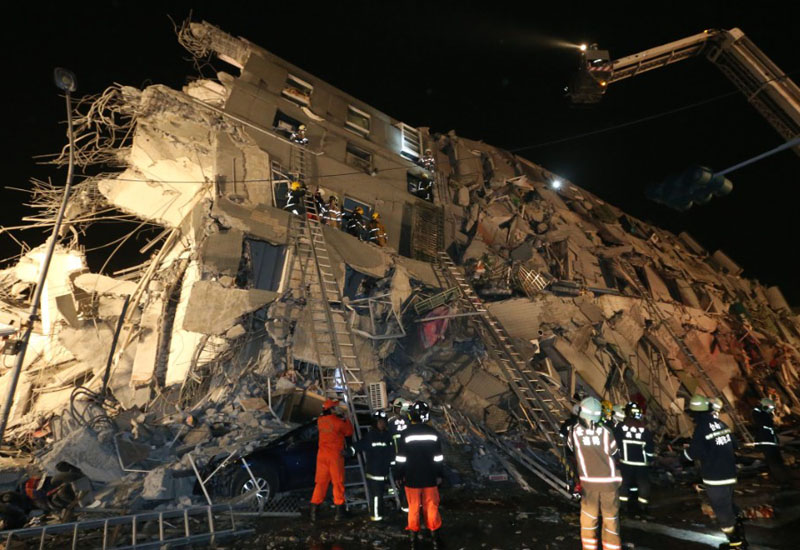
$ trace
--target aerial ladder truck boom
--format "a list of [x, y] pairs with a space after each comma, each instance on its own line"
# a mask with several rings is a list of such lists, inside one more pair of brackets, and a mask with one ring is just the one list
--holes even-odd
[[[718, 67], [727, 78], [744, 94], [747, 99], [787, 142], [800, 136], [800, 88], [738, 28], [728, 30], [707, 30], [701, 33], [615, 60], [611, 60], [607, 51], [599, 49], [596, 45], [582, 46], [581, 64], [568, 89], [568, 95], [573, 103], [588, 104], [599, 102], [610, 84], [659, 68], [701, 55]], [[794, 146], [794, 151], [800, 155], [800, 146]]]

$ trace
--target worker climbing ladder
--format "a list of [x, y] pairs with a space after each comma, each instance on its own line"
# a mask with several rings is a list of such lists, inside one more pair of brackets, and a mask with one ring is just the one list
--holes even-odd
[[[354, 427], [354, 436], [357, 441], [363, 434], [362, 420], [371, 414], [369, 395], [361, 374], [361, 369], [351, 328], [345, 314], [340, 288], [334, 273], [332, 261], [327, 248], [316, 202], [311, 194], [306, 192], [304, 199], [304, 214], [290, 217], [290, 237], [293, 243], [294, 256], [290, 283], [306, 300], [307, 313], [311, 316], [310, 331], [319, 368], [321, 386], [326, 395], [341, 397], [348, 407]], [[357, 465], [347, 466], [348, 470], [358, 470], [358, 481], [346, 481], [347, 507], [368, 503], [369, 499], [362, 458], [359, 454]], [[296, 145], [292, 149], [290, 174], [304, 188], [308, 188], [308, 175], [312, 172], [307, 151]], [[354, 491], [363, 493], [363, 497], [353, 495]]]
[[488, 311], [482, 301], [477, 295], [459, 267], [455, 265], [446, 252], [440, 252], [439, 257], [440, 272], [444, 277], [446, 286], [457, 286], [461, 292], [460, 303], [466, 310], [477, 314], [471, 317], [477, 326], [490, 357], [497, 362], [510, 386], [519, 399], [522, 416], [531, 429], [545, 441], [555, 456], [561, 457], [561, 445], [559, 435], [560, 424], [569, 414], [571, 406], [567, 397], [551, 384], [526, 361], [512, 345], [510, 337], [501, 325]]
[[695, 373], [700, 377], [707, 392], [711, 393], [711, 397], [717, 397], [725, 404], [727, 413], [733, 422], [735, 427], [745, 442], [752, 443], [754, 440], [745, 423], [725, 394], [716, 386], [699, 361], [686, 344], [682, 337], [676, 334], [663, 314], [652, 298], [649, 292], [636, 282], [636, 274], [628, 272], [630, 282], [640, 295], [647, 310], [660, 327], [663, 327], [678, 346], [682, 353], [687, 357], [694, 368]]

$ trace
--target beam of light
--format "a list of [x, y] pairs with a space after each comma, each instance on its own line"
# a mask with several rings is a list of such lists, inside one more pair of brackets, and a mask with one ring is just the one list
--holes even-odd
[[562, 185], [562, 181], [558, 179], [556, 179], [552, 181], [551, 186], [552, 188], [557, 190], [561, 188]]

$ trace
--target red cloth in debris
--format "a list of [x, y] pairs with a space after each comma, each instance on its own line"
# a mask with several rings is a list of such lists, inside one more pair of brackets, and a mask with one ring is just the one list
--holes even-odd
[[[435, 320], [420, 323], [419, 332], [420, 339], [424, 349], [428, 349], [439, 341], [444, 339], [447, 327], [449, 323], [449, 319], [433, 319]], [[445, 305], [438, 307], [426, 314], [424, 318], [432, 318], [444, 316], [450, 314], [450, 308]]]

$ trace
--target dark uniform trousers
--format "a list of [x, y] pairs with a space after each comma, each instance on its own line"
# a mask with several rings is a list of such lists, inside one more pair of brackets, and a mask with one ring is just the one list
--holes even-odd
[[644, 508], [648, 505], [651, 491], [651, 484], [648, 466], [637, 466], [625, 464], [621, 464], [622, 482], [620, 488], [620, 501], [633, 503], [635, 501]]
[[790, 482], [790, 477], [785, 465], [784, 464], [781, 452], [779, 447], [775, 445], [757, 445], [757, 446], [762, 452], [771, 477], [773, 481], [779, 484], [786, 484]]
[[736, 515], [738, 511], [733, 501], [734, 491], [735, 484], [715, 485], [710, 485], [704, 482], [704, 488], [709, 499], [712, 508], [719, 524], [722, 528], [723, 532], [727, 534], [732, 531], [736, 523]]
[[374, 521], [381, 521], [385, 516], [385, 507], [384, 498], [385, 490], [388, 479], [376, 479], [382, 476], [374, 476], [367, 473], [366, 478], [370, 499], [371, 501], [369, 507], [372, 512], [371, 519]]

